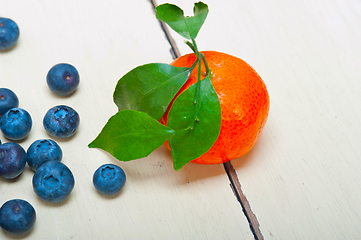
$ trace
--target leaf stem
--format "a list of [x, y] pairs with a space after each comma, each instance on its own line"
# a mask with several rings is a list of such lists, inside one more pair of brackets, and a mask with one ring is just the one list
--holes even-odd
[[199, 55], [196, 62], [198, 62], [199, 63], [198, 68], [198, 73], [197, 88], [196, 92], [195, 109], [194, 120], [191, 125], [191, 128], [189, 129], [193, 129], [194, 127], [195, 122], [199, 121], [198, 116], [199, 109], [200, 103], [200, 95], [201, 79], [200, 81], [201, 75], [201, 56]]
[[184, 41], [186, 45], [190, 47], [193, 52], [196, 53], [196, 51], [193, 45], [191, 45], [193, 44], [188, 41], [186, 40]]
[[193, 129], [196, 122], [199, 121], [198, 116], [199, 108], [200, 104], [201, 78], [201, 66], [202, 60], [203, 60], [206, 70], [205, 78], [206, 77], [210, 76], [210, 80], [213, 76], [205, 57], [204, 54], [199, 52], [198, 49], [195, 39], [191, 38], [192, 42], [191, 44], [189, 41], [184, 42], [193, 50], [197, 58], [197, 59], [190, 69], [194, 70], [193, 69], [198, 62], [198, 72], [197, 87], [195, 103], [195, 109], [194, 120], [191, 124], [190, 130], [191, 129], [192, 130]]
[[[194, 64], [192, 65], [191, 70], [193, 70], [195, 66], [194, 65], [198, 63], [198, 74], [196, 95], [195, 104], [195, 109], [194, 120], [191, 124], [190, 130], [191, 129], [192, 130], [193, 129], [196, 122], [199, 121], [198, 116], [199, 109], [200, 103], [201, 80], [201, 67], [202, 59], [204, 63], [206, 68], [206, 76], [204, 77], [210, 76], [211, 79], [212, 75], [205, 57], [204, 54], [199, 52], [195, 39], [191, 35], [191, 39], [192, 43], [188, 42], [190, 41], [185, 41], [186, 44], [192, 49], [195, 54], [197, 58], [197, 59]], [[186, 20], [185, 23], [189, 31], [189, 27]]]
[[191, 38], [194, 49], [195, 53], [197, 57], [198, 58], [200, 54], [198, 50], [197, 43], [196, 45], [195, 39], [192, 38], [192, 40]]

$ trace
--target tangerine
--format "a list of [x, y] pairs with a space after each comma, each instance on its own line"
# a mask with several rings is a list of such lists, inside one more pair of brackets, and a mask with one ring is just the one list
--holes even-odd
[[[261, 134], [268, 117], [270, 101], [268, 92], [264, 82], [254, 69], [247, 63], [241, 59], [228, 54], [214, 51], [202, 51], [205, 57], [212, 74], [211, 81], [220, 101], [221, 109], [221, 127], [219, 136], [211, 148], [201, 156], [190, 162], [201, 164], [216, 164], [223, 163], [242, 156], [248, 152], [255, 144]], [[169, 111], [175, 98], [190, 86], [197, 82], [198, 74], [198, 65], [192, 72], [188, 80], [176, 95], [163, 116], [159, 121], [166, 126]], [[193, 53], [179, 57], [171, 63], [172, 66], [181, 67], [191, 67], [196, 60], [196, 55]], [[202, 60], [201, 73], [201, 80], [204, 78], [206, 69]], [[168, 140], [165, 145], [169, 148]]]

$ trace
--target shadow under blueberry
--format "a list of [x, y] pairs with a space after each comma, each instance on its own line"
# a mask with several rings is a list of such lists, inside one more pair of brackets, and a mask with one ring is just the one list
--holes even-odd
[[0, 54], [5, 54], [12, 51], [17, 48], [18, 44], [18, 41], [16, 44], [9, 48], [5, 49], [0, 49]]
[[30, 133], [24, 138], [19, 140], [15, 140], [9, 139], [3, 135], [4, 137], [2, 139], [7, 141], [2, 141], [2, 143], [11, 142], [12, 142], [16, 143], [20, 145], [25, 142], [28, 138], [32, 138], [28, 136], [32, 135], [31, 134], [31, 130]]
[[[49, 135], [47, 135], [49, 139], [50, 139], [58, 143], [59, 142], [67, 142], [72, 140], [75, 136], [76, 135], [78, 134], [76, 132], [75, 134], [69, 137], [65, 138], [55, 138]], [[44, 131], [46, 132], [45, 129]]]
[[77, 95], [78, 89], [75, 90], [75, 91], [68, 95], [62, 96], [63, 95], [59, 95], [51, 91], [49, 92], [51, 92], [51, 96], [54, 98], [61, 99], [67, 99], [73, 96]]
[[2, 182], [6, 182], [11, 184], [12, 183], [18, 182], [19, 181], [23, 181], [21, 180], [22, 178], [23, 172], [25, 171], [26, 167], [25, 165], [25, 167], [22, 173], [21, 173], [16, 177], [12, 179], [8, 179], [1, 177], [0, 178], [0, 184], [2, 184]]
[[28, 232], [24, 234], [20, 235], [16, 235], [9, 233], [6, 231], [2, 229], [3, 234], [5, 235], [7, 239], [25, 239], [29, 237], [30, 235], [31, 237], [31, 235], [34, 230], [35, 227], [36, 229], [36, 221], [32, 229]]
[[123, 193], [126, 187], [125, 185], [122, 190], [121, 189], [118, 193], [111, 195], [106, 195], [99, 192], [94, 188], [93, 187], [93, 191], [95, 191], [97, 195], [104, 199], [109, 199], [107, 200], [114, 199], [120, 197]]

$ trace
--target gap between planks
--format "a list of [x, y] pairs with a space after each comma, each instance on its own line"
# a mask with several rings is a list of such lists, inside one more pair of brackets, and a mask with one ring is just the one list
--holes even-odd
[[[259, 223], [255, 215], [252, 211], [250, 205], [241, 188], [241, 185], [237, 176], [237, 174], [233, 166], [230, 161], [223, 164], [225, 170], [230, 181], [230, 185], [235, 196], [239, 203], [241, 204], [242, 210], [249, 224], [251, 230], [256, 240], [264, 240], [263, 236], [259, 228]], [[165, 34], [165, 36], [168, 41], [170, 45], [170, 52], [173, 59], [175, 59], [181, 56], [177, 46], [170, 33], [168, 28], [164, 22], [159, 21], [161, 27]], [[157, 5], [155, 0], [149, 0], [152, 4], [154, 11]]]

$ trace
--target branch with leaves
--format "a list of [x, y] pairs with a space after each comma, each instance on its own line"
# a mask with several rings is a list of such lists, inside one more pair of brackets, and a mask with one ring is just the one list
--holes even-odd
[[[195, 52], [196, 60], [190, 68], [182, 67], [176, 67], [162, 63], [151, 63], [136, 67], [121, 78], [118, 82], [113, 95], [114, 102], [118, 108], [118, 112], [110, 118], [97, 137], [88, 146], [92, 148], [99, 148], [105, 150], [119, 160], [128, 161], [145, 157], [158, 148], [168, 140], [172, 154], [174, 169], [179, 170], [187, 163], [201, 156], [210, 149], [218, 137], [221, 125], [221, 110], [219, 100], [211, 81], [211, 73], [203, 54], [199, 52], [195, 39], [209, 12], [207, 4], [200, 2], [194, 4], [193, 16], [184, 16], [183, 10], [173, 4], [164, 4], [156, 7], [156, 17], [167, 24], [176, 32], [186, 39], [186, 44]], [[175, 99], [169, 112], [167, 126], [162, 125], [158, 120], [164, 115], [173, 99], [188, 79], [191, 73], [198, 66], [198, 81], [183, 92]], [[206, 77], [201, 81], [201, 62], [206, 66]]]

